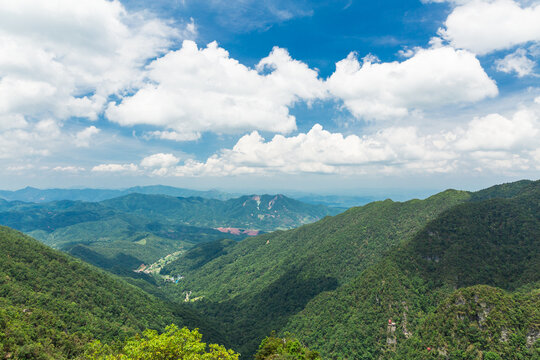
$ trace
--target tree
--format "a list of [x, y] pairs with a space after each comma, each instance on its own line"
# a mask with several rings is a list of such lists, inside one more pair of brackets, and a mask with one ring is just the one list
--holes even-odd
[[214, 344], [206, 345], [206, 343], [201, 342], [202, 336], [197, 329], [191, 331], [187, 328], [178, 329], [174, 324], [167, 327], [164, 333], [160, 334], [154, 330], [145, 330], [142, 334], [126, 341], [122, 349], [117, 352], [113, 351], [110, 347], [104, 346], [98, 341], [94, 342], [87, 353], [88, 358], [92, 360], [204, 360], [238, 360], [240, 355], [220, 345]]

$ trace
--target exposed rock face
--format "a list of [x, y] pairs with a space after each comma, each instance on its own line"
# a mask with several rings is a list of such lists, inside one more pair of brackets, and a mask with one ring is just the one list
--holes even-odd
[[539, 339], [540, 339], [540, 330], [538, 329], [531, 329], [528, 333], [526, 339], [526, 343], [528, 347], [529, 347], [533, 346], [535, 342]]

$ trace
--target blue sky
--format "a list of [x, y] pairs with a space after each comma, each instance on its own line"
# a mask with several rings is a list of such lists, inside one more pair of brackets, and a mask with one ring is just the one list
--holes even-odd
[[430, 192], [450, 187], [471, 189], [523, 178], [538, 179], [540, 172], [540, 1], [517, 0], [319, 1], [125, 0], [37, 1], [0, 2], [0, 164], [0, 188], [43, 187], [128, 187], [133, 185], [160, 184], [197, 188], [218, 188], [240, 192], [297, 190], [327, 193], [365, 194], [386, 189]]

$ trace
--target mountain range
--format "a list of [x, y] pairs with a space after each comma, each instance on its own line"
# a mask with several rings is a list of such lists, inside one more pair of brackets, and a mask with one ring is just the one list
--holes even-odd
[[130, 194], [121, 197], [97, 202], [63, 200], [45, 203], [29, 203], [17, 201], [0, 201], [0, 224], [25, 232], [52, 247], [66, 251], [100, 267], [120, 273], [133, 275], [130, 271], [137, 268], [142, 264], [150, 264], [169, 254], [186, 250], [196, 244], [226, 238], [237, 240], [265, 231], [290, 228], [315, 221], [327, 215], [337, 214], [340, 210], [319, 205], [310, 205], [279, 195], [251, 195], [223, 201], [198, 197], [183, 198], [164, 195]]
[[[97, 202], [131, 194], [164, 195], [176, 197], [200, 197], [208, 199], [227, 200], [237, 198], [242, 194], [226, 192], [218, 190], [210, 190], [204, 191], [160, 185], [152, 185], [150, 186], [137, 186], [124, 189], [96, 189], [92, 188], [74, 189], [41, 189], [30, 187], [12, 191], [8, 190], [0, 190], [0, 198], [9, 201], [18, 201], [39, 203], [66, 200], [92, 202]], [[370, 202], [390, 197], [399, 199], [406, 198], [411, 198], [419, 195], [415, 193], [393, 190], [392, 193], [378, 191], [377, 195], [366, 195], [362, 196], [350, 195], [324, 195], [301, 192], [285, 192], [286, 196], [309, 204], [322, 205], [340, 208], [346, 208], [363, 205]], [[374, 191], [364, 190], [368, 193]]]
[[[284, 339], [294, 334], [303, 350], [306, 346], [328, 359], [540, 359], [540, 181], [523, 180], [474, 192], [447, 190], [423, 200], [396, 202], [389, 200], [374, 202], [288, 230], [278, 230], [242, 239], [208, 238], [204, 241], [192, 241], [147, 279], [121, 279], [49, 248], [13, 230], [0, 228], [0, 354], [49, 354], [47, 358], [74, 358], [84, 353], [87, 344], [96, 339], [112, 344], [146, 327], [163, 330], [167, 322], [197, 327], [212, 340], [229, 346], [242, 354], [242, 360], [251, 358], [264, 338], [273, 332]], [[190, 198], [186, 207], [201, 215], [185, 216], [177, 198], [136, 195], [127, 196], [98, 203], [62, 202], [39, 204], [0, 202], [0, 208], [3, 218], [33, 234], [49, 234], [81, 224], [100, 223], [102, 237], [116, 230], [115, 222], [104, 228], [104, 219], [122, 219], [150, 230], [155, 222], [169, 230], [185, 221], [200, 221], [184, 231], [195, 234], [206, 219], [213, 227], [219, 219], [235, 218], [239, 221], [264, 221], [276, 209], [285, 214], [296, 202], [279, 196], [247, 196], [223, 202], [230, 205], [224, 209], [209, 199]], [[116, 241], [102, 241], [102, 249], [114, 248]], [[98, 250], [80, 242], [71, 248]], [[303, 219], [313, 215], [312, 210], [303, 212]], [[296, 215], [287, 217], [290, 221], [302, 219]], [[164, 229], [156, 226], [154, 236]], [[38, 319], [50, 319], [41, 326]]]

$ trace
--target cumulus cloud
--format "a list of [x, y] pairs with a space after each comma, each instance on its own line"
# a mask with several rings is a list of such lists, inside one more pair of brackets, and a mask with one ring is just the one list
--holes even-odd
[[[14, 126], [8, 127], [0, 131], [0, 159], [19, 158], [26, 156], [46, 156], [50, 154], [52, 149], [57, 148], [63, 144], [63, 138], [60, 124], [51, 118], [47, 118], [34, 123], [29, 123], [21, 120], [21, 123]], [[13, 117], [14, 120], [21, 119], [17, 115]]]
[[[356, 135], [343, 136], [339, 133], [332, 133], [323, 129], [318, 123], [309, 132], [290, 137], [279, 135], [267, 142], [256, 132], [243, 136], [232, 149], [222, 151], [221, 154], [212, 156], [205, 162], [189, 160], [176, 168], [174, 173], [179, 176], [230, 175], [276, 172], [287, 173], [358, 173], [363, 168], [375, 167], [410, 166], [414, 163], [435, 164], [450, 158], [450, 154], [437, 148], [435, 138], [419, 136], [417, 129], [412, 127], [389, 128], [368, 136], [360, 137]], [[434, 165], [430, 170], [437, 171], [443, 169]]]
[[177, 164], [180, 160], [172, 154], [159, 153], [144, 158], [141, 162], [141, 166], [149, 168], [167, 168]]
[[195, 139], [204, 131], [232, 133], [255, 129], [283, 133], [288, 133], [296, 129], [295, 118], [289, 114], [289, 106], [300, 100], [310, 101], [326, 96], [323, 82], [318, 79], [318, 74], [303, 63], [292, 59], [285, 49], [274, 48], [268, 57], [262, 59], [254, 69], [245, 66], [229, 56], [228, 52], [213, 42], [206, 47], [199, 49], [194, 41], [184, 41], [181, 49], [169, 53], [148, 65], [148, 82], [132, 96], [124, 98], [119, 104], [109, 104], [106, 114], [109, 119], [124, 126], [147, 124], [164, 128], [169, 131], [154, 134], [160, 137]]
[[540, 145], [540, 127], [538, 121], [538, 114], [529, 110], [522, 110], [517, 112], [510, 118], [505, 117], [499, 114], [490, 114], [484, 117], [476, 118], [471, 121], [456, 143], [456, 147], [461, 150], [472, 151], [486, 151], [491, 150], [495, 151], [514, 150], [522, 148], [527, 148]]
[[[93, 0], [53, 0], [49, 1], [31, 0], [0, 1], [0, 127], [5, 128], [6, 119], [16, 119], [17, 128], [34, 119], [52, 118], [64, 119], [74, 116], [96, 119], [106, 103], [106, 98], [112, 94], [119, 94], [137, 84], [142, 76], [141, 70], [148, 60], [162, 54], [183, 32], [176, 29], [146, 13], [129, 13], [119, 1]], [[187, 27], [195, 32], [193, 23]]]
[[475, 0], [473, 1], [459, 1], [446, 20], [444, 27], [439, 30], [439, 34], [454, 47], [466, 49], [480, 55], [486, 54], [497, 50], [508, 49], [520, 44], [532, 41], [540, 41], [540, 4], [536, 3], [529, 6], [522, 6], [519, 2], [510, 0]]
[[132, 172], [135, 172], [139, 170], [137, 165], [136, 165], [132, 163], [128, 164], [101, 164], [93, 167], [91, 171], [93, 172], [106, 173]]
[[75, 145], [78, 147], [89, 147], [91, 138], [95, 135], [102, 131], [94, 126], [90, 126], [80, 131], [75, 134]]
[[456, 50], [450, 47], [436, 47], [427, 49], [418, 49], [412, 57], [402, 62], [374, 63], [367, 59], [361, 64], [354, 53], [336, 64], [336, 70], [326, 82], [331, 93], [344, 101], [344, 105], [357, 117], [371, 119], [387, 119], [406, 116], [413, 110], [434, 108], [438, 106], [463, 102], [473, 102], [498, 95], [497, 85], [487, 75], [473, 53], [463, 50]]
[[416, 127], [390, 127], [362, 136], [328, 132], [318, 123], [310, 131], [293, 136], [276, 135], [267, 141], [256, 131], [241, 137], [232, 149], [224, 149], [203, 161], [188, 159], [181, 163], [173, 154], [156, 154], [144, 159], [141, 164], [149, 174], [163, 176], [222, 176], [241, 175], [317, 173], [330, 174], [394, 174], [463, 172], [490, 171], [523, 171], [540, 167], [540, 108], [533, 104], [508, 116], [495, 113], [473, 119], [464, 125], [427, 133]]
[[536, 63], [527, 57], [527, 51], [524, 49], [518, 49], [513, 53], [509, 54], [502, 59], [500, 59], [495, 62], [497, 70], [502, 72], [509, 73], [516, 73], [518, 77], [522, 77], [533, 74]]

